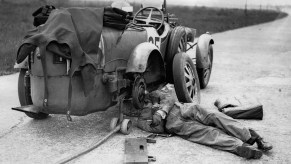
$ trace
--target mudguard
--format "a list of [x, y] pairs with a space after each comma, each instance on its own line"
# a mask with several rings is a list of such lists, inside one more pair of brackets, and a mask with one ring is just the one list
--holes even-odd
[[209, 66], [210, 62], [208, 56], [208, 52], [209, 46], [210, 44], [214, 44], [214, 40], [213, 40], [211, 35], [206, 33], [207, 34], [202, 34], [199, 38], [197, 43], [196, 52], [196, 67], [199, 68], [205, 68]]
[[[129, 58], [127, 65], [126, 73], [133, 72], [141, 73], [145, 71], [147, 66], [147, 62], [149, 57], [151, 54], [156, 55], [158, 55], [162, 62], [163, 60], [162, 56], [159, 50], [154, 44], [146, 42], [143, 43], [141, 43], [135, 47]], [[165, 69], [163, 65], [164, 71]]]

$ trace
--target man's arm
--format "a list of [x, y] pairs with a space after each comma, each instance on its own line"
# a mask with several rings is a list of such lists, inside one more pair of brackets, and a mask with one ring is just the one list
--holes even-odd
[[[166, 91], [164, 90], [157, 90], [159, 91], [154, 91], [150, 96], [154, 105], [152, 106], [154, 107], [158, 107], [159, 109], [154, 113], [153, 117], [153, 121], [151, 125], [152, 126], [156, 126], [160, 124], [161, 120], [166, 118], [167, 114], [169, 113], [177, 99], [175, 95], [176, 94], [172, 94], [171, 90]], [[157, 104], [156, 101], [158, 100], [159, 100]]]

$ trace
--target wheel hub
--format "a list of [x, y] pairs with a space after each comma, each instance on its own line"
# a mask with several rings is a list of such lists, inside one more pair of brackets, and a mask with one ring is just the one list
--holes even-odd
[[133, 86], [132, 94], [132, 98], [133, 104], [135, 108], [140, 109], [143, 107], [145, 98], [146, 84], [144, 78], [140, 77], [139, 75], [135, 80]]
[[189, 94], [192, 99], [193, 99], [196, 94], [196, 92], [197, 88], [196, 83], [194, 76], [193, 70], [192, 70], [190, 65], [187, 62], [184, 68], [185, 72], [185, 76], [186, 86]]

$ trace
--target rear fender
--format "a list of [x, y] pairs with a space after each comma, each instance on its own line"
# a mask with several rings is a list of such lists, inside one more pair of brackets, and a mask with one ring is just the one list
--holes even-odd
[[129, 58], [127, 65], [126, 73], [134, 72], [141, 73], [145, 72], [147, 65], [148, 60], [150, 55], [155, 55], [162, 63], [162, 67], [165, 72], [165, 68], [163, 64], [163, 59], [161, 54], [158, 48], [153, 44], [146, 42], [142, 43], [141, 43], [135, 47]]
[[196, 52], [196, 62], [197, 68], [207, 68], [209, 66], [211, 61], [209, 60], [208, 55], [209, 46], [210, 44], [214, 44], [214, 41], [211, 35], [206, 33], [207, 34], [202, 34], [199, 38], [197, 43]]

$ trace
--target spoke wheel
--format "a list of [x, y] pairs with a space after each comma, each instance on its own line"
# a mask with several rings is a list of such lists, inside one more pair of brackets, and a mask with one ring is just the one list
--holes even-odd
[[170, 35], [169, 44], [168, 42], [167, 49], [166, 59], [167, 71], [167, 79], [169, 83], [173, 83], [173, 60], [175, 55], [180, 52], [185, 52], [186, 50], [186, 33], [184, 27], [180, 26], [178, 26], [174, 28]]
[[200, 103], [200, 86], [195, 66], [192, 61], [190, 57], [185, 53], [182, 52], [175, 55], [173, 62], [173, 73], [175, 90], [178, 98], [180, 102], [191, 103], [191, 102]]
[[[29, 80], [30, 80], [30, 77], [25, 77], [26, 75], [27, 69], [21, 69], [19, 74], [18, 83], [18, 95], [21, 107], [22, 106], [24, 106], [33, 104], [32, 102], [30, 90], [30, 85], [26, 86], [25, 83], [27, 84], [31, 84], [24, 81]], [[25, 112], [25, 114], [29, 117], [36, 119], [44, 119], [48, 117], [48, 114], [40, 112], [41, 113], [31, 113]]]
[[138, 109], [142, 109], [144, 105], [145, 94], [146, 88], [146, 84], [144, 78], [143, 78], [139, 76], [138, 75], [135, 79], [133, 86], [132, 93], [132, 102], [135, 108]]
[[211, 71], [212, 73], [213, 57], [213, 48], [211, 44], [209, 45], [208, 54], [208, 58], [209, 64], [207, 68], [198, 68], [197, 71], [200, 82], [200, 88], [202, 89], [206, 88], [207, 84], [208, 85], [210, 79]]

